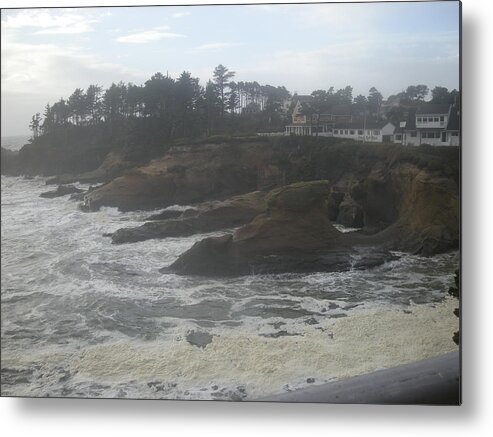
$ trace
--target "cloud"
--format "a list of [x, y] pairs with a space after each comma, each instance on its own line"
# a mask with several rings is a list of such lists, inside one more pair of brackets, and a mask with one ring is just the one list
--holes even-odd
[[135, 69], [131, 69], [119, 64], [107, 61], [76, 46], [63, 46], [52, 44], [31, 44], [12, 41], [4, 38], [1, 45], [2, 55], [2, 70], [1, 74], [2, 92], [38, 94], [51, 94], [59, 97], [71, 92], [77, 87], [86, 86], [92, 83], [108, 84], [117, 79], [135, 80], [146, 78], [145, 74]]
[[122, 80], [128, 82], [141, 83], [148, 77], [148, 73], [113, 62], [108, 62], [103, 58], [76, 46], [69, 46], [57, 44], [34, 44], [15, 42], [8, 36], [3, 38], [1, 43], [2, 59], [1, 79], [2, 87], [2, 106], [1, 117], [2, 133], [6, 135], [25, 134], [28, 130], [28, 126], [31, 115], [37, 112], [42, 113], [47, 102], [53, 103], [62, 97], [67, 98], [77, 88], [86, 88], [91, 84], [97, 84], [107, 87], [114, 81]]
[[375, 86], [385, 95], [397, 92], [414, 83], [425, 83], [430, 86], [439, 85], [454, 89], [458, 81], [458, 45], [456, 32], [444, 32], [435, 34], [376, 36], [366, 39], [357, 38], [307, 50], [291, 49], [276, 52], [267, 57], [263, 56], [256, 59], [249, 59], [249, 63], [235, 68], [242, 81], [254, 76], [259, 81], [284, 84], [289, 89], [307, 94], [317, 87], [326, 89], [330, 86], [341, 88], [349, 84], [355, 87], [354, 95], [361, 93], [366, 95], [370, 87]]
[[2, 29], [22, 29], [26, 28], [41, 29], [33, 33], [38, 35], [45, 34], [76, 34], [89, 32], [93, 32], [92, 24], [97, 22], [98, 20], [88, 15], [75, 14], [71, 12], [54, 12], [41, 9], [37, 10], [22, 10], [13, 14], [12, 13], [4, 14], [5, 18], [2, 21]]
[[115, 40], [121, 43], [144, 44], [164, 39], [169, 39], [185, 37], [185, 35], [171, 32], [167, 31], [169, 28], [165, 26], [161, 26], [150, 30], [134, 33], [124, 36], [119, 37]]
[[177, 12], [172, 14], [172, 17], [177, 18], [183, 18], [183, 17], [191, 15], [191, 13], [189, 12]]
[[219, 42], [215, 43], [207, 43], [200, 46], [196, 47], [197, 50], [212, 50], [225, 48], [234, 47], [241, 45], [242, 44], [237, 43]]

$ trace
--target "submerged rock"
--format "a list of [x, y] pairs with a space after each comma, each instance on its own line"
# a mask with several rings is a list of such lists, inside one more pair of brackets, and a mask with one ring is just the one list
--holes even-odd
[[194, 346], [196, 346], [200, 348], [204, 348], [209, 344], [212, 342], [213, 337], [214, 336], [206, 332], [202, 332], [192, 330], [187, 333], [186, 338], [187, 342]]

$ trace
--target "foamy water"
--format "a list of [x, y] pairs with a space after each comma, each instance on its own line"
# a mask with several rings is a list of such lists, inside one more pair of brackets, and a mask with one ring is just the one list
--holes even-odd
[[30, 179], [2, 177], [2, 363], [2, 395], [211, 399], [251, 399], [430, 357], [457, 349], [451, 338], [459, 323], [452, 312], [458, 302], [446, 296], [458, 261], [458, 253], [445, 254], [428, 259], [402, 254], [400, 259], [371, 270], [336, 273], [261, 275], [219, 280], [163, 274], [158, 269], [170, 264], [204, 235], [117, 245], [101, 235], [122, 227], [140, 225], [149, 212], [122, 213], [110, 207], [95, 213], [82, 213], [68, 196], [55, 199], [41, 199], [38, 194], [49, 189], [42, 178]]

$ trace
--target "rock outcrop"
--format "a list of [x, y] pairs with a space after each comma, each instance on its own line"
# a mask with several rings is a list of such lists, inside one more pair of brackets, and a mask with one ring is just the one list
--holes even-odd
[[180, 274], [189, 274], [213, 276], [238, 275], [257, 273], [305, 272], [314, 271], [336, 271], [348, 269], [351, 265], [351, 251], [345, 240], [344, 235], [337, 231], [329, 221], [327, 215], [327, 198], [329, 191], [328, 181], [314, 181], [286, 186], [271, 192], [267, 198], [267, 212], [256, 217], [248, 224], [237, 229], [234, 233], [218, 237], [207, 238], [197, 243], [169, 267], [164, 270]]
[[262, 156], [272, 152], [268, 149], [262, 150], [262, 144], [251, 143], [247, 147], [219, 144], [201, 145], [201, 147], [187, 147], [175, 148], [163, 157], [114, 180], [91, 193], [87, 198], [88, 207], [94, 210], [102, 206], [114, 206], [121, 210], [150, 209], [160, 208], [176, 204], [186, 205], [216, 199], [224, 199], [233, 195], [251, 192], [259, 189], [259, 178], [267, 181], [272, 176], [258, 176], [258, 170], [261, 165]]
[[134, 167], [134, 163], [128, 159], [122, 154], [114, 152], [110, 152], [99, 167], [94, 170], [78, 174], [63, 174], [55, 176], [47, 180], [45, 184], [71, 184], [75, 182], [88, 183], [108, 182], [130, 170]]
[[387, 240], [392, 248], [428, 256], [457, 248], [459, 243], [459, 229], [460, 203], [458, 193], [459, 188], [456, 181], [437, 172], [426, 169], [420, 169], [416, 165], [405, 163], [384, 172], [380, 169], [373, 172], [359, 186], [355, 187], [352, 194], [363, 207], [365, 227], [381, 229], [377, 236], [383, 240]]
[[45, 192], [40, 194], [40, 197], [47, 198], [54, 198], [64, 196], [70, 194], [84, 193], [82, 192], [85, 190], [82, 190], [72, 185], [59, 185], [56, 190]]
[[[266, 210], [265, 192], [257, 191], [252, 193], [233, 197], [224, 201], [211, 201], [200, 204], [191, 209], [187, 209], [176, 218], [158, 221], [150, 221], [139, 227], [131, 228], [122, 228], [112, 234], [112, 242], [117, 244], [124, 243], [142, 241], [150, 239], [185, 236], [239, 226], [251, 221], [254, 217]], [[171, 211], [165, 211], [159, 216], [167, 216]]]

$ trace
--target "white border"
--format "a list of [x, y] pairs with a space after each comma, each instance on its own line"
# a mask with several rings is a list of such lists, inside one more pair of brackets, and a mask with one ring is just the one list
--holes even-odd
[[[174, 436], [250, 436], [261, 435], [290, 437], [328, 435], [341, 437], [352, 436], [385, 436], [400, 437], [421, 435], [474, 436], [489, 435], [488, 428], [492, 429], [491, 408], [493, 391], [491, 374], [493, 369], [492, 352], [493, 287], [492, 268], [492, 248], [493, 189], [491, 185], [493, 165], [493, 137], [490, 132], [493, 121], [492, 70], [493, 17], [491, 13], [493, 2], [486, 0], [463, 0], [463, 243], [463, 290], [464, 302], [463, 325], [464, 344], [463, 353], [463, 407], [399, 407], [281, 404], [254, 404], [203, 402], [22, 399], [0, 398], [0, 429], [3, 435], [12, 436], [107, 436], [165, 435]], [[50, 1], [0, 0], [0, 7], [108, 5], [149, 4], [193, 4], [202, 2], [195, 0], [152, 1], [96, 0], [58, 0]], [[235, 3], [235, 1], [217, 0], [213, 3]]]

